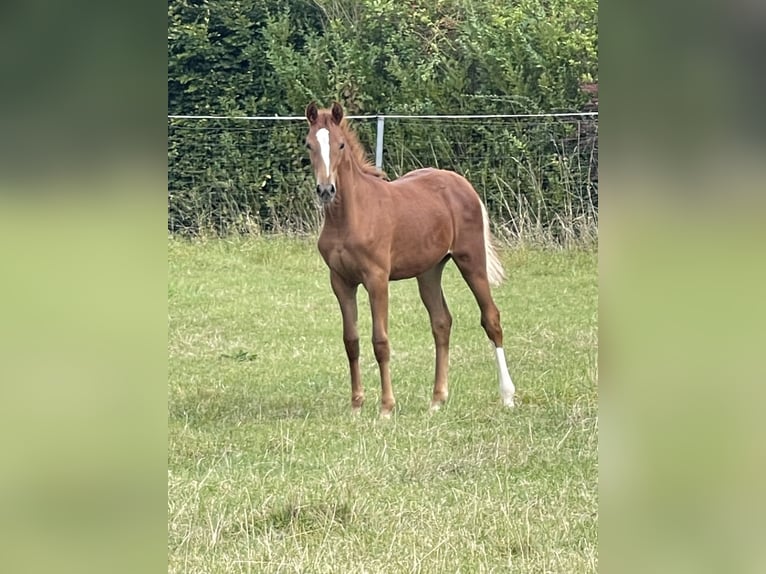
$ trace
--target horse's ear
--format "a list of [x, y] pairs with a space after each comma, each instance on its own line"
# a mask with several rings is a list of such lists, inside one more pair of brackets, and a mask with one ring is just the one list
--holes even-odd
[[340, 124], [343, 118], [343, 109], [341, 105], [336, 101], [334, 101], [331, 110], [332, 118], [335, 124]]
[[305, 114], [309, 124], [313, 125], [316, 121], [318, 116], [318, 110], [317, 105], [315, 101], [311, 101], [306, 108]]

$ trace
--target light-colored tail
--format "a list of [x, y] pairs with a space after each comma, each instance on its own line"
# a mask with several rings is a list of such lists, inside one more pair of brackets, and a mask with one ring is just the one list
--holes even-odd
[[486, 256], [487, 273], [490, 284], [496, 286], [501, 284], [505, 277], [504, 271], [492, 243], [492, 238], [490, 232], [488, 213], [482, 201], [480, 202], [482, 211], [485, 250]]

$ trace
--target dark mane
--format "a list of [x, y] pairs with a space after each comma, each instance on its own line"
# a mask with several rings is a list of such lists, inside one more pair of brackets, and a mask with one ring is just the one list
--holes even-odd
[[[389, 179], [386, 173], [375, 166], [368, 158], [365, 150], [359, 141], [355, 132], [344, 116], [339, 126], [344, 135], [347, 145], [352, 153], [352, 156], [358, 166], [365, 174], [387, 180]], [[332, 121], [330, 111], [321, 110], [320, 113], [320, 124], [327, 125]]]

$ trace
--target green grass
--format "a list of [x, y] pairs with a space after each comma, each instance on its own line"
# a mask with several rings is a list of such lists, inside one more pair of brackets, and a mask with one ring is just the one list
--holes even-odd
[[390, 421], [378, 419], [379, 384], [371, 343], [369, 308], [365, 291], [359, 293], [362, 374], [368, 400], [360, 417], [350, 415], [350, 390], [338, 307], [330, 288], [328, 273], [312, 241], [286, 238], [240, 238], [232, 240], [169, 241], [168, 572], [435, 572], [595, 572], [597, 568], [597, 280], [595, 251], [500, 250], [508, 278], [494, 293], [505, 331], [505, 346], [520, 405], [511, 411], [500, 406], [494, 355], [479, 322], [478, 307], [452, 263], [445, 270], [444, 289], [453, 317], [449, 401], [439, 413], [428, 415], [433, 373], [434, 350], [427, 315], [419, 300], [415, 281], [391, 283], [391, 367], [397, 410]]

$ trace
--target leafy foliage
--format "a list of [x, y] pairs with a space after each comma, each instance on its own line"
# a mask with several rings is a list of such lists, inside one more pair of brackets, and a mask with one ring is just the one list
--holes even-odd
[[[279, 0], [267, 3], [254, 0], [170, 0], [168, 6], [168, 97], [170, 114], [253, 115], [300, 115], [309, 100], [325, 103], [339, 99], [349, 114], [526, 113], [581, 110], [589, 97], [579, 87], [597, 79], [597, 4], [595, 0], [521, 0], [510, 5], [498, 0], [361, 0]], [[169, 229], [174, 231], [210, 228], [223, 233], [248, 220], [265, 229], [314, 226], [316, 218], [309, 194], [301, 128], [285, 123], [257, 124], [173, 121], [169, 125]], [[529, 200], [541, 195], [551, 213], [561, 212], [564, 195], [597, 196], [595, 173], [595, 122], [586, 126], [589, 144], [563, 153], [561, 142], [582, 136], [583, 125], [548, 122], [543, 125], [521, 124], [498, 126], [419, 123], [387, 122], [384, 170], [398, 174], [418, 165], [441, 165], [467, 174], [492, 204], [512, 206], [507, 189], [515, 189]], [[360, 137], [369, 149], [374, 141], [374, 125], [359, 124]], [[497, 156], [487, 156], [487, 141], [505, 144]], [[490, 209], [495, 221], [502, 224], [509, 214]], [[524, 173], [535, 173], [536, 189], [529, 177], [519, 179], [520, 164]], [[570, 167], [587, 159], [585, 168], [575, 174]]]

